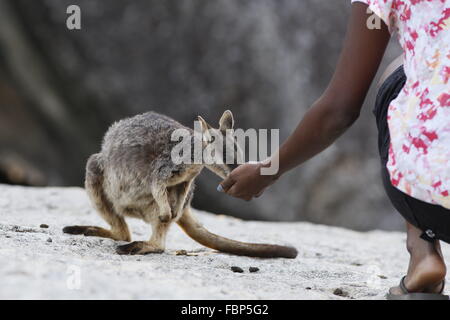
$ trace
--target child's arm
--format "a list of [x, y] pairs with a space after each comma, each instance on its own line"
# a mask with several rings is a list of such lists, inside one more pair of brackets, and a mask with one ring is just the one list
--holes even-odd
[[367, 26], [367, 21], [370, 15], [366, 13], [367, 5], [355, 2], [352, 6], [351, 16], [343, 49], [334, 75], [328, 87], [322, 96], [313, 104], [295, 130], [272, 158], [278, 156], [280, 169], [278, 174], [274, 176], [260, 176], [260, 164], [249, 164], [243, 165], [234, 170], [227, 179], [220, 184], [228, 194], [247, 200], [259, 194], [282, 174], [306, 161], [322, 151], [330, 145], [357, 120], [368, 90], [378, 69], [390, 37], [387, 26], [383, 23], [381, 29], [370, 30]]

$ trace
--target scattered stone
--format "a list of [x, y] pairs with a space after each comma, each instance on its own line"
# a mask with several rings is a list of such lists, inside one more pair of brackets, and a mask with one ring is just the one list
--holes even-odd
[[383, 275], [378, 275], [379, 278], [383, 279], [387, 279], [387, 277]]
[[232, 266], [231, 269], [233, 272], [238, 273], [243, 273], [244, 271], [243, 269], [237, 266]]
[[316, 255], [315, 253], [316, 257], [321, 257], [323, 255], [320, 253], [316, 253]]
[[175, 254], [178, 256], [187, 256], [188, 254], [186, 250], [177, 250]]
[[249, 270], [250, 273], [255, 273], [259, 271], [260, 269], [256, 267], [250, 267]]
[[46, 224], [42, 224], [41, 223], [40, 228], [48, 228], [50, 227]]
[[333, 294], [339, 296], [344, 297], [348, 297], [348, 293], [340, 288], [336, 288], [333, 292]]
[[360, 266], [364, 265], [361, 263], [355, 262], [350, 265], [356, 266]]
[[47, 242], [51, 243], [52, 242], [52, 238], [48, 238], [47, 241]]
[[309, 287], [304, 288], [307, 290], [311, 290], [313, 288]]

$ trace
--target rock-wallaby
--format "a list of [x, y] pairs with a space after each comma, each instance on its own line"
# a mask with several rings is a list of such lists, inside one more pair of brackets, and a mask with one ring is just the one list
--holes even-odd
[[[150, 241], [137, 241], [116, 247], [119, 254], [138, 254], [161, 253], [165, 250], [166, 235], [171, 223], [175, 222], [192, 238], [204, 246], [223, 252], [239, 255], [272, 258], [278, 257], [293, 258], [297, 257], [297, 250], [291, 247], [275, 245], [245, 243], [225, 238], [214, 234], [205, 229], [194, 217], [190, 205], [193, 196], [194, 180], [205, 166], [224, 179], [237, 164], [226, 164], [226, 160], [214, 164], [196, 163], [188, 164], [184, 163], [176, 164], [172, 159], [172, 149], [178, 142], [171, 137], [175, 129], [185, 129], [193, 135], [190, 143], [194, 144], [201, 138], [200, 148], [204, 148], [213, 143], [222, 145], [214, 150], [222, 150], [223, 155], [232, 154], [242, 153], [232, 133], [234, 121], [231, 111], [225, 111], [219, 122], [219, 129], [213, 129], [203, 118], [198, 117], [201, 127], [199, 134], [168, 117], [152, 112], [146, 113], [117, 122], [110, 127], [105, 136], [100, 153], [92, 155], [87, 162], [85, 188], [93, 205], [110, 226], [110, 230], [93, 226], [68, 226], [63, 229], [64, 233], [108, 238], [130, 242], [132, 238], [124, 217], [132, 217], [141, 219], [152, 225], [152, 235]], [[222, 139], [211, 139], [211, 131]]]

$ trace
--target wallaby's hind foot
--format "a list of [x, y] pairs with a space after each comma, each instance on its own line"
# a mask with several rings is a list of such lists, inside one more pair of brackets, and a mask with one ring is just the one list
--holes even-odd
[[116, 252], [122, 255], [132, 255], [141, 254], [141, 255], [153, 253], [162, 253], [165, 251], [165, 247], [166, 235], [169, 228], [169, 224], [157, 223], [152, 225], [152, 235], [149, 241], [138, 241], [132, 242], [128, 244], [122, 245], [117, 247]]
[[122, 245], [117, 247], [116, 252], [121, 255], [142, 255], [154, 253], [163, 253], [164, 249], [159, 246], [154, 246], [151, 242], [141, 241], [135, 241], [128, 244]]
[[128, 235], [121, 235], [114, 233], [111, 231], [100, 227], [92, 226], [68, 226], [64, 228], [63, 227], [63, 232], [69, 234], [76, 235], [93, 236], [105, 238], [109, 238], [114, 240], [131, 241], [131, 237]]

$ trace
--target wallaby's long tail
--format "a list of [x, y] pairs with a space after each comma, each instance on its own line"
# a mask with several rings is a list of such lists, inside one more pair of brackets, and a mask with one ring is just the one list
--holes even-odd
[[243, 256], [270, 258], [289, 258], [294, 259], [297, 255], [297, 250], [292, 247], [268, 244], [260, 244], [246, 243], [233, 240], [211, 233], [198, 222], [192, 214], [190, 209], [188, 206], [184, 211], [184, 212], [178, 223], [183, 230], [194, 240], [205, 246], [222, 252]]

